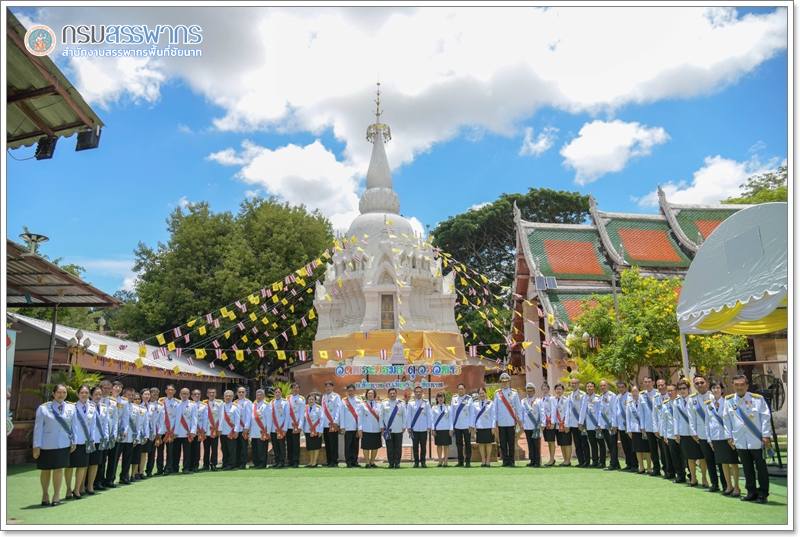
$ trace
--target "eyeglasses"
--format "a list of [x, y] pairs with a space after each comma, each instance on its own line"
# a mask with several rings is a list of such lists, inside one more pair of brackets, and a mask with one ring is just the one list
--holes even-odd
[[695, 382], [694, 385], [697, 386], [703, 385], [707, 384], [703, 381], [698, 381], [700, 382]]
[[690, 388], [683, 386], [678, 389], [682, 391], [684, 390], [688, 390]]

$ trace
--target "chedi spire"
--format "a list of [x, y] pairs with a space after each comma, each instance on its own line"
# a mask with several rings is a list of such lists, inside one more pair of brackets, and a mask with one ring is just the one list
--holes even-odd
[[390, 169], [383, 144], [392, 139], [390, 126], [380, 123], [380, 116], [383, 112], [380, 108], [380, 82], [378, 82], [376, 105], [376, 122], [368, 127], [366, 137], [373, 144], [373, 148], [366, 178], [366, 189], [360, 198], [359, 209], [361, 214], [383, 212], [399, 214], [400, 206], [399, 198], [392, 188], [392, 178]]

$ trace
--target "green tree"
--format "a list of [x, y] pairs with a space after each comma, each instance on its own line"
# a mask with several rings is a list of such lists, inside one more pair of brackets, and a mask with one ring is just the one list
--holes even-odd
[[[636, 378], [643, 366], [665, 368], [671, 373], [683, 368], [679, 330], [675, 310], [682, 282], [678, 277], [661, 280], [641, 277], [638, 268], [634, 268], [622, 272], [620, 283], [622, 291], [618, 296], [619, 320], [616, 319], [612, 295], [593, 295], [590, 300], [598, 302], [594, 307], [584, 302], [583, 313], [575, 320], [574, 338], [569, 338], [570, 347], [577, 350], [586, 360], [598, 368], [618, 375], [622, 378]], [[687, 346], [690, 364], [705, 372], [721, 372], [724, 366], [733, 364], [740, 349], [746, 346], [746, 339], [741, 336], [722, 334], [687, 336]], [[580, 336], [585, 332], [599, 339], [599, 348], [589, 348]]]
[[781, 165], [776, 172], [767, 172], [760, 175], [750, 176], [745, 184], [740, 185], [744, 190], [739, 197], [733, 197], [723, 200], [722, 203], [731, 204], [758, 204], [770, 202], [784, 202], [788, 201], [788, 169], [786, 165]]
[[[273, 197], [266, 199], [257, 197], [243, 201], [236, 215], [229, 212], [213, 213], [207, 201], [176, 208], [167, 220], [170, 237], [167, 243], [151, 248], [141, 242], [135, 251], [135, 263], [133, 270], [139, 273], [135, 286], [135, 300], [131, 299], [121, 309], [115, 320], [117, 330], [128, 333], [133, 340], [141, 340], [161, 333], [248, 296], [317, 258], [331, 242], [333, 234], [330, 223], [317, 211], [309, 213], [305, 208], [282, 204]], [[279, 348], [309, 348], [315, 332], [315, 320], [288, 342], [278, 337]], [[289, 327], [310, 309], [312, 294], [305, 294], [294, 312], [286, 311], [286, 319], [280, 323]], [[251, 374], [261, 361], [256, 353], [250, 353], [243, 363], [235, 362], [238, 370]], [[222, 332], [208, 334], [207, 342], [214, 338]], [[315, 278], [306, 283], [313, 289]], [[193, 346], [202, 341], [192, 341]]]

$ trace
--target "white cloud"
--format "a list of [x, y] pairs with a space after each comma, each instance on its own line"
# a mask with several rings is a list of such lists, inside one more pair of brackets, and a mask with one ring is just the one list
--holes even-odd
[[537, 156], [551, 148], [557, 138], [558, 129], [553, 127], [545, 127], [534, 140], [533, 135], [534, 132], [532, 127], [525, 128], [525, 137], [519, 152], [520, 156], [531, 155]]
[[245, 191], [245, 197], [250, 198], [257, 197], [260, 193], [260, 189], [250, 190], [249, 189]]
[[425, 234], [425, 227], [420, 220], [413, 216], [408, 219], [410, 223], [412, 228], [417, 235], [424, 236]]
[[133, 291], [135, 287], [138, 277], [138, 275], [132, 275], [124, 278], [123, 282], [120, 287], [120, 290]]
[[[240, 7], [209, 8], [124, 6], [112, 8], [42, 7], [32, 19], [56, 28], [79, 21], [85, 24], [185, 24], [190, 20], [203, 28], [202, 58], [164, 58], [146, 59], [92, 58], [62, 59], [59, 49], [53, 59], [74, 72], [73, 81], [88, 101], [105, 108], [116, 102], [157, 103], [164, 83], [184, 83], [223, 112], [210, 123], [219, 130], [247, 132], [257, 130], [312, 132], [316, 135], [329, 128], [344, 144], [344, 164], [360, 169], [368, 162], [370, 149], [363, 139], [364, 127], [373, 121], [366, 105], [372, 105], [375, 69], [381, 67], [384, 117], [396, 136], [386, 148], [391, 166], [398, 167], [439, 143], [461, 135], [471, 140], [485, 133], [515, 136], [518, 126], [545, 105], [573, 113], [608, 113], [628, 104], [706, 95], [732, 84], [787, 47], [786, 9], [739, 17], [735, 10], [697, 7], [548, 8], [510, 7], [341, 8], [337, 7], [266, 8]], [[239, 36], [247, 35], [247, 52], [243, 53]]]
[[186, 208], [192, 204], [192, 202], [188, 200], [186, 196], [182, 196], [178, 201], [178, 205], [182, 208]]
[[131, 270], [134, 265], [134, 260], [118, 259], [99, 259], [77, 258], [74, 263], [85, 268], [87, 273], [85, 279], [91, 280], [93, 275], [97, 276], [122, 278], [122, 283], [119, 289], [129, 290], [133, 290], [133, 286], [138, 275]]
[[756, 153], [761, 150], [766, 148], [767, 147], [765, 143], [760, 140], [757, 142], [752, 146], [748, 149], [748, 153]]
[[[718, 155], [713, 157], [709, 156], [704, 159], [704, 166], [694, 173], [691, 182], [681, 181], [676, 183], [670, 182], [662, 186], [668, 201], [677, 204], [718, 204], [722, 199], [739, 196], [742, 190], [741, 185], [745, 183], [750, 176], [757, 175], [776, 170], [781, 163], [777, 158], [763, 164], [754, 156], [749, 160], [741, 162], [731, 159], [727, 159]], [[652, 191], [639, 199], [639, 205], [643, 207], [658, 207], [658, 191]]]
[[474, 204], [467, 210], [478, 210], [486, 206], [491, 205], [491, 202], [484, 202], [482, 203]]
[[190, 134], [194, 134], [194, 133], [191, 128], [186, 125], [182, 123], [178, 123], [178, 131], [183, 133]]
[[575, 183], [582, 185], [594, 181], [606, 173], [621, 171], [631, 158], [650, 154], [652, 147], [669, 141], [669, 135], [660, 127], [649, 128], [636, 122], [626, 123], [619, 120], [608, 122], [597, 120], [584, 125], [579, 132], [579, 135], [561, 149], [560, 153], [565, 159], [562, 165], [576, 170]]
[[351, 221], [358, 215], [358, 182], [355, 177], [365, 174], [366, 168], [360, 170], [338, 161], [333, 153], [327, 149], [318, 140], [304, 147], [292, 144], [272, 150], [247, 141], [242, 143], [243, 151], [237, 152], [230, 148], [206, 157], [223, 165], [241, 166], [235, 177], [249, 185], [256, 185], [268, 194], [295, 205], [304, 204], [309, 210], [318, 209], [330, 220], [336, 230], [348, 229]]

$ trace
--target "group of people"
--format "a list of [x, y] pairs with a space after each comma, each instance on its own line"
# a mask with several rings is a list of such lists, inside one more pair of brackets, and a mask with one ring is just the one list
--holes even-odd
[[[355, 385], [348, 384], [344, 398], [335, 393], [333, 381], [325, 382], [325, 393], [304, 398], [295, 382], [286, 397], [277, 386], [268, 402], [264, 390], [256, 390], [254, 402], [247, 399], [245, 387], [225, 391], [221, 401], [212, 387], [203, 401], [199, 389], [182, 388], [178, 393], [170, 383], [161, 399], [158, 388], [135, 391], [119, 382], [102, 381], [98, 387], [80, 386], [77, 403], [66, 402], [67, 388], [61, 384], [54, 387], [53, 400], [37, 408], [32, 451], [41, 472], [42, 505], [59, 505], [62, 479], [67, 483], [66, 499], [81, 499], [98, 491], [125, 485], [154, 476], [180, 472], [189, 472], [246, 469], [250, 444], [254, 470], [268, 466], [268, 444], [272, 442], [272, 468], [299, 467], [301, 454], [300, 435], [304, 433], [309, 467], [316, 467], [324, 441], [327, 467], [339, 466], [339, 437], [343, 434], [345, 462], [348, 468], [359, 467], [359, 443], [364, 455], [364, 467], [375, 469], [377, 452], [385, 444], [389, 468], [400, 468], [404, 432], [412, 438], [413, 467], [427, 467], [426, 444], [431, 434], [437, 448], [438, 466], [448, 466], [449, 445], [456, 439], [458, 466], [471, 466], [472, 452], [471, 437], [475, 437], [483, 467], [489, 467], [493, 442], [497, 443], [503, 467], [514, 467], [517, 435], [525, 432], [530, 467], [541, 467], [540, 438], [548, 444], [549, 460], [544, 466], [555, 466], [556, 444], [560, 447], [565, 466], [571, 466], [573, 445], [579, 467], [605, 468], [658, 476], [685, 484], [687, 466], [690, 477], [689, 486], [698, 486], [698, 460], [704, 487], [710, 478], [710, 491], [739, 497], [738, 462], [743, 463], [747, 493], [741, 500], [765, 502], [770, 488], [762, 447], [770, 443], [769, 407], [761, 397], [749, 392], [745, 376], [734, 377], [734, 394], [723, 397], [723, 387], [700, 376], [694, 377], [695, 394], [690, 395], [687, 381], [670, 384], [644, 376], [644, 391], [619, 381], [617, 394], [610, 392], [608, 382], [587, 383], [585, 393], [577, 379], [571, 379], [571, 393], [565, 396], [563, 384], [556, 384], [552, 396], [546, 383], [539, 397], [532, 382], [526, 385], [524, 398], [510, 387], [510, 375], [500, 376], [501, 386], [490, 401], [484, 388], [479, 388], [475, 399], [461, 383], [448, 404], [442, 391], [430, 402], [424, 399], [421, 386], [408, 401], [398, 400], [396, 388], [388, 389], [388, 400], [378, 401], [376, 390], [368, 389], [363, 399], [355, 395]], [[616, 439], [620, 438], [627, 465], [620, 467]], [[606, 450], [611, 460], [606, 467]], [[219, 444], [223, 458], [219, 465]]]

